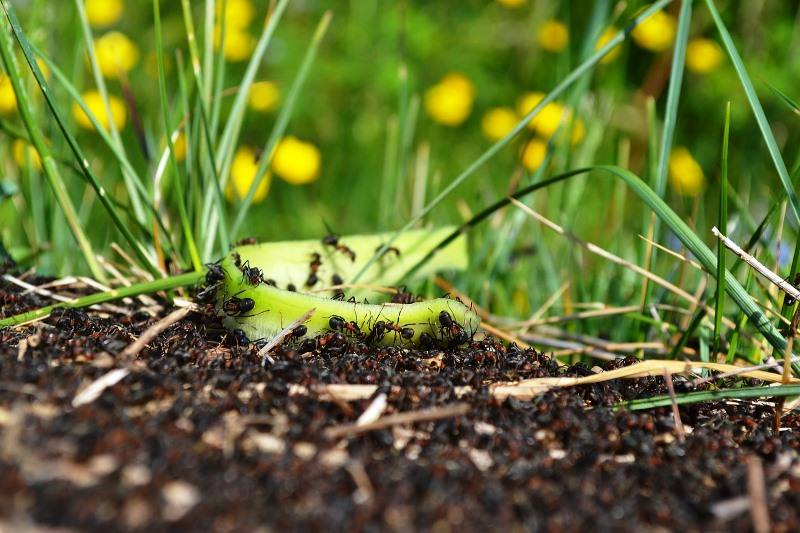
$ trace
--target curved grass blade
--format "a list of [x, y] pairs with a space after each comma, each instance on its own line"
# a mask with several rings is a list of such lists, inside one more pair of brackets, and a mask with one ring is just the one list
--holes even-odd
[[[790, 385], [745, 387], [741, 388], [706, 391], [699, 391], [676, 395], [674, 401], [679, 405], [734, 399], [749, 399], [771, 397], [783, 397], [800, 395], [800, 383]], [[637, 399], [617, 404], [616, 409], [625, 408], [629, 410], [641, 410], [673, 405], [673, 397], [666, 395], [648, 398]]]
[[303, 86], [323, 38], [326, 33], [332, 18], [332, 11], [327, 11], [323, 16], [316, 29], [311, 42], [295, 78], [292, 84], [267, 142], [264, 147], [263, 152], [256, 175], [250, 186], [246, 196], [238, 208], [238, 213], [229, 234], [235, 237], [246, 217], [252, 204], [256, 192], [267, 171], [275, 147], [279, 139], [283, 136], [296, 104], [297, 98]]
[[430, 202], [423, 208], [404, 226], [395, 233], [372, 257], [358, 274], [350, 282], [356, 282], [363, 274], [394, 242], [402, 233], [412, 228], [455, 190], [460, 185], [469, 178], [488, 161], [507, 145], [521, 132], [526, 128], [528, 123], [546, 106], [554, 101], [586, 73], [597, 65], [600, 60], [626, 39], [631, 30], [648, 17], [668, 4], [672, 0], [659, 0], [644, 10], [623, 30], [619, 32], [601, 48], [578, 66], [552, 90], [526, 115], [520, 121], [510, 132], [490, 147], [457, 176]]
[[719, 32], [726, 50], [733, 64], [754, 114], [758, 125], [789, 201], [796, 223], [800, 223], [800, 201], [792, 184], [788, 171], [754, 87], [730, 34], [716, 7], [714, 0], [706, 0], [706, 3]]
[[110, 216], [114, 224], [132, 248], [144, 267], [154, 276], [159, 277], [163, 275], [141, 244], [133, 235], [109, 200], [107, 192], [99, 182], [90, 167], [87, 160], [75, 138], [68, 129], [52, 97], [50, 89], [34, 58], [30, 43], [22, 30], [15, 13], [6, 0], [0, 0], [1, 5], [10, 24], [12, 32], [19, 45], [26, 60], [56, 121], [76, 159], [86, 179], [92, 187], [101, 203]]

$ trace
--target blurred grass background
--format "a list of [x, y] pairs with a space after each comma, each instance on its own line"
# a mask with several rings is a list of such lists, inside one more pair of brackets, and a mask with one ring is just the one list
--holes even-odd
[[[328, 9], [333, 15], [273, 156], [265, 182], [254, 192], [254, 205], [233, 240], [252, 235], [262, 240], [318, 238], [332, 230], [342, 234], [398, 229], [522, 118], [545, 94], [649, 3], [521, 0], [473, 1], [456, 2], [290, 2], [258, 68], [231, 163], [231, 186], [224, 191], [227, 221], [234, 220], [259, 165], [260, 152], [272, 132], [319, 22]], [[595, 164], [614, 164], [627, 168], [655, 187], [657, 150], [665, 107], [680, 2], [674, 2], [633, 30], [631, 37], [554, 104], [549, 104], [525, 131], [426, 217], [425, 224], [457, 224], [508, 193], [558, 172]], [[87, 0], [84, 8], [126, 156], [149, 190], [161, 195], [173, 237], [182, 248], [173, 172], [166, 170], [158, 187], [152, 183], [166, 140], [158, 82], [159, 59], [165, 68], [169, 119], [176, 128], [191, 108], [192, 130], [175, 138], [175, 157], [186, 179], [186, 203], [202, 253], [207, 223], [201, 207], [210, 180], [190, 68], [191, 59], [181, 2], [169, 1], [160, 6], [164, 55], [158, 55], [152, 3], [143, 1]], [[726, 104], [731, 102], [728, 232], [739, 241], [747, 240], [776, 197], [781, 186], [732, 64], [721, 46], [712, 18], [702, 2], [694, 3], [665, 200], [713, 248], [710, 226], [718, 224], [720, 160]], [[639, 304], [642, 281], [628, 270], [585, 252], [512, 206], [471, 232], [472, 269], [450, 280], [496, 316], [524, 319], [535, 313], [561, 316], [589, 307]], [[20, 266], [56, 276], [86, 272], [86, 268], [30, 150], [8, 78], [0, 76], [0, 239]], [[797, 2], [717, 2], [753, 80], [776, 140], [791, 171], [798, 156], [797, 94], [799, 30]], [[545, 189], [524, 202], [571, 232], [641, 266], [646, 264], [649, 211], [623, 184], [591, 173]], [[243, 0], [189, 1], [204, 65], [225, 66], [208, 78], [221, 93], [218, 139], [273, 3]], [[30, 41], [59, 67], [103, 124], [106, 111], [87, 57], [79, 10], [72, 1], [14, 0], [12, 4]], [[99, 253], [118, 262], [109, 245], [123, 241], [74, 167], [69, 149], [23, 61], [36, 118], [59, 165], [84, 229]], [[119, 163], [64, 88], [49, 74], [53, 95], [100, 181], [126, 213], [132, 206]], [[784, 204], [766, 231], [759, 257], [786, 276], [797, 229]], [[707, 298], [703, 275], [671, 256], [659, 252], [652, 270], [687, 291]], [[641, 338], [640, 318], [609, 317], [563, 328], [629, 340]], [[225, 13], [221, 59], [207, 56], [204, 16], [209, 8]], [[654, 321], [687, 326], [688, 314], [657, 315]], [[685, 253], [676, 237], [664, 231], [658, 242], [680, 253]], [[131, 224], [139, 237], [152, 239], [152, 228]], [[204, 262], [217, 258], [223, 251], [218, 242]], [[654, 301], [670, 301], [658, 289]]]

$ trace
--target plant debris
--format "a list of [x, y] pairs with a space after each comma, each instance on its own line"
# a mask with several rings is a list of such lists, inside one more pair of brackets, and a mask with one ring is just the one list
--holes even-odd
[[[135, 530], [184, 529], [247, 530], [264, 524], [277, 530], [306, 528], [349, 529], [529, 528], [546, 530], [672, 528], [747, 530], [766, 519], [774, 531], [789, 531], [800, 521], [800, 412], [785, 412], [779, 433], [773, 430], [774, 407], [770, 401], [726, 401], [678, 406], [685, 439], [680, 442], [671, 406], [640, 412], [613, 409], [619, 402], [666, 393], [665, 378], [658, 375], [547, 390], [526, 400], [492, 394], [491, 384], [542, 377], [589, 376], [596, 371], [582, 363], [565, 368], [539, 351], [508, 346], [489, 336], [461, 347], [424, 350], [409, 347], [375, 346], [332, 332], [313, 339], [288, 340], [271, 349], [272, 363], [258, 355], [258, 348], [227, 332], [213, 315], [194, 309], [178, 320], [164, 301], [153, 311], [132, 300], [125, 313], [65, 309], [34, 325], [0, 331], [0, 527], [14, 529], [30, 526]], [[43, 297], [13, 286], [0, 285], [4, 314], [40, 305]], [[151, 336], [132, 360], [122, 354], [141, 337]], [[96, 383], [91, 402], [72, 402]], [[635, 359], [608, 362], [603, 369], [622, 368]], [[758, 382], [731, 376], [726, 383]]]

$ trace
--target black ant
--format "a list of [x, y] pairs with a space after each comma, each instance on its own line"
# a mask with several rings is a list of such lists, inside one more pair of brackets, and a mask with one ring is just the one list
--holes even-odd
[[305, 336], [307, 332], [307, 326], [301, 324], [293, 329], [291, 332], [286, 335], [285, 340], [287, 342]]
[[332, 285], [341, 285], [345, 282], [344, 281], [338, 274], [333, 274], [331, 281]]
[[242, 263], [240, 254], [237, 252], [232, 252], [231, 256], [232, 256], [234, 264], [237, 268], [241, 269], [241, 267]]
[[462, 326], [453, 320], [451, 315], [446, 311], [441, 311], [438, 317], [439, 322], [441, 326], [440, 330], [443, 337], [448, 336], [454, 344], [464, 344], [467, 340], [467, 335]]
[[337, 331], [342, 331], [348, 333], [352, 336], [359, 338], [363, 335], [357, 323], [353, 321], [347, 322], [342, 316], [334, 315], [329, 318], [329, 325], [332, 330]]
[[[784, 298], [784, 306], [792, 306], [796, 301], [790, 294], [786, 294]], [[795, 274], [793, 286], [800, 291], [800, 272]]]
[[321, 242], [324, 245], [333, 247], [340, 252], [346, 255], [354, 262], [356, 258], [356, 254], [348, 247], [340, 242], [338, 236], [332, 234], [323, 238]]
[[296, 292], [296, 290], [297, 290], [295, 285], [291, 283], [289, 283], [285, 289], [291, 292]]
[[381, 341], [385, 335], [386, 331], [386, 323], [382, 320], [378, 320], [372, 327], [370, 332], [366, 339], [366, 343], [370, 344], [374, 342], [376, 343]]
[[312, 254], [312, 260], [309, 265], [310, 267], [310, 273], [308, 277], [306, 282], [306, 286], [313, 287], [319, 280], [317, 273], [322, 263], [320, 254], [317, 251]]
[[435, 339], [434, 336], [427, 332], [423, 332], [420, 334], [419, 343], [421, 348], [426, 349], [433, 347], [435, 343]]
[[255, 306], [255, 301], [250, 298], [240, 298], [233, 296], [223, 303], [223, 309], [226, 314], [230, 316], [242, 316], [242, 314], [252, 310]]
[[273, 287], [277, 287], [277, 284], [275, 280], [271, 279], [265, 279], [264, 282], [266, 284]]
[[223, 268], [217, 263], [210, 263], [205, 265], [207, 269], [206, 277], [205, 278], [206, 284], [211, 285], [223, 280], [225, 276], [225, 272]]
[[263, 280], [263, 273], [261, 269], [257, 267], [249, 267], [249, 259], [242, 264], [240, 268], [243, 274], [243, 278], [251, 285], [256, 286]]
[[417, 297], [410, 292], [403, 286], [399, 288], [397, 292], [392, 296], [391, 301], [392, 303], [403, 304], [410, 304], [421, 300], [421, 298]]
[[257, 239], [254, 237], [246, 237], [234, 243], [234, 246], [254, 245], [257, 244]]
[[403, 327], [396, 323], [389, 322], [386, 326], [389, 330], [393, 331], [397, 334], [399, 334], [401, 338], [405, 340], [409, 340], [413, 338], [414, 334], [413, 328], [409, 327]]
[[236, 345], [245, 346], [249, 345], [250, 341], [246, 334], [243, 330], [239, 329], [235, 329], [233, 332], [233, 339]]

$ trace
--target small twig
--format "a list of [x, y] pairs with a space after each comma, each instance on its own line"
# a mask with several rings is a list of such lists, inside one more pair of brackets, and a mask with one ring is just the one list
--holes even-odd
[[773, 272], [751, 255], [745, 251], [734, 242], [723, 234], [714, 226], [711, 231], [728, 248], [741, 259], [769, 281], [796, 300], [800, 298], [800, 291], [789, 282]]
[[47, 290], [28, 283], [8, 274], [3, 274], [2, 279], [27, 290], [27, 292], [32, 292], [41, 296], [50, 298], [57, 301], [70, 303], [74, 301], [74, 298], [65, 297]]
[[190, 308], [181, 308], [174, 311], [148, 328], [138, 339], [126, 347], [119, 355], [119, 359], [125, 360], [135, 358], [144, 347], [158, 335], [172, 325], [185, 317], [191, 310]]
[[316, 310], [316, 308], [312, 308], [287, 326], [258, 351], [258, 356], [269, 361], [270, 363], [274, 362], [269, 354], [270, 351], [281, 342], [296, 328], [307, 321], [313, 314]]
[[770, 523], [767, 499], [765, 477], [761, 459], [758, 456], [754, 455], [747, 460], [747, 483], [750, 502], [750, 513], [753, 526], [753, 530], [757, 533], [768, 533], [770, 530]]
[[664, 377], [670, 398], [671, 398], [673, 416], [675, 424], [675, 431], [678, 441], [682, 444], [685, 440], [685, 430], [681, 419], [676, 396], [672, 380], [672, 376], [668, 368], [664, 368]]
[[72, 402], [72, 406], [76, 408], [94, 401], [108, 388], [113, 386], [130, 374], [131, 370], [128, 368], [115, 368], [104, 374], [99, 378], [91, 383], [84, 389], [75, 396]]
[[435, 407], [413, 411], [408, 411], [385, 416], [369, 424], [360, 425], [354, 424], [346, 424], [326, 429], [324, 433], [326, 438], [333, 440], [339, 438], [387, 428], [396, 425], [430, 421], [461, 416], [469, 411], [470, 406], [465, 403], [457, 403], [441, 407]]

